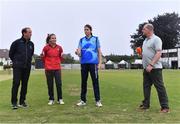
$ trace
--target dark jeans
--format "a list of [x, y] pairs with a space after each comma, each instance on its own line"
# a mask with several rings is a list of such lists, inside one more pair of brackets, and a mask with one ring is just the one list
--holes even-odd
[[145, 70], [144, 69], [143, 76], [143, 87], [144, 97], [143, 104], [144, 106], [149, 108], [150, 106], [150, 101], [151, 87], [153, 83], [157, 91], [159, 100], [161, 107], [162, 108], [169, 108], [168, 103], [168, 99], [166, 91], [163, 80], [162, 71], [162, 69], [154, 69], [149, 73]]
[[30, 73], [31, 68], [13, 68], [13, 79], [12, 90], [11, 94], [12, 92], [11, 103], [13, 104], [17, 104], [17, 99], [18, 91], [20, 84], [21, 81], [21, 86], [20, 99], [19, 103], [22, 104], [23, 104], [26, 99], [27, 89], [28, 85], [28, 81]]
[[49, 100], [54, 100], [54, 77], [55, 79], [56, 86], [57, 92], [57, 100], [62, 99], [62, 87], [61, 74], [61, 70], [47, 70], [45, 71], [47, 82], [48, 90]]
[[91, 78], [92, 79], [94, 92], [95, 100], [98, 101], [100, 100], [100, 96], [99, 83], [98, 73], [98, 69], [96, 64], [81, 64], [81, 100], [85, 102], [86, 102], [87, 85], [88, 75], [89, 71], [90, 72]]

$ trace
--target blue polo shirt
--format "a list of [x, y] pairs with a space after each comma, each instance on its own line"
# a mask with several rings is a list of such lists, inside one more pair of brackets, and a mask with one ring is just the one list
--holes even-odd
[[84, 37], [80, 39], [78, 48], [82, 49], [81, 50], [81, 54], [80, 63], [83, 64], [97, 64], [99, 63], [98, 56], [98, 48], [100, 48], [100, 43], [98, 39], [98, 37], [94, 36], [89, 37], [91, 38]]

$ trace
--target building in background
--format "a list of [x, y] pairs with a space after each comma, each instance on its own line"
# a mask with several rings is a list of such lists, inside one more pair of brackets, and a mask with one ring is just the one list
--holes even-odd
[[143, 59], [135, 59], [135, 61], [131, 63], [131, 67], [129, 68], [134, 69], [143, 69], [142, 60]]
[[6, 65], [10, 65], [10, 61], [11, 63], [9, 56], [9, 50], [7, 49], [0, 49], [0, 61], [1, 65], [0, 63], [1, 66]]
[[164, 68], [179, 69], [180, 69], [180, 48], [173, 48], [175, 49], [170, 49], [164, 50], [162, 51], [162, 55], [161, 60]]

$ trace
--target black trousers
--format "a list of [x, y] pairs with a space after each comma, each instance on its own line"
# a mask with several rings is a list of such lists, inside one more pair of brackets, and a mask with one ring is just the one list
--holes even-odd
[[21, 88], [20, 95], [20, 99], [19, 103], [21, 104], [25, 102], [26, 98], [28, 83], [30, 72], [31, 68], [15, 68], [17, 67], [13, 68], [13, 80], [11, 94], [12, 94], [11, 97], [11, 103], [13, 104], [17, 104], [17, 100], [18, 100], [17, 98], [19, 86], [20, 86], [20, 81], [21, 83]]
[[55, 80], [57, 92], [57, 100], [62, 99], [62, 87], [61, 74], [61, 70], [47, 70], [45, 71], [47, 82], [48, 90], [49, 100], [54, 100], [54, 78]]
[[151, 87], [153, 83], [157, 91], [159, 100], [161, 107], [162, 108], [169, 108], [168, 101], [168, 99], [166, 91], [163, 80], [162, 71], [162, 69], [154, 69], [149, 73], [145, 70], [144, 69], [143, 76], [143, 87], [144, 97], [143, 104], [144, 106], [149, 108], [150, 106], [150, 101]]
[[95, 100], [98, 101], [100, 100], [100, 95], [99, 84], [98, 69], [96, 64], [81, 64], [81, 100], [85, 102], [86, 102], [87, 85], [88, 75], [89, 71], [91, 76], [91, 77], [93, 85]]

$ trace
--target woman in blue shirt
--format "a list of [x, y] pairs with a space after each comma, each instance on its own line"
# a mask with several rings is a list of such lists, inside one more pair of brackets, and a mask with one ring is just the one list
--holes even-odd
[[100, 99], [99, 81], [98, 73], [98, 69], [102, 68], [101, 67], [101, 50], [100, 43], [98, 37], [92, 35], [92, 27], [88, 24], [84, 26], [84, 31], [86, 36], [80, 39], [79, 43], [78, 48], [75, 53], [80, 57], [81, 69], [81, 99], [79, 103], [77, 103], [77, 106], [82, 106], [86, 105], [86, 100], [87, 86], [88, 74], [90, 71], [91, 78], [92, 78], [94, 93], [96, 104], [97, 107], [102, 107], [102, 105]]

